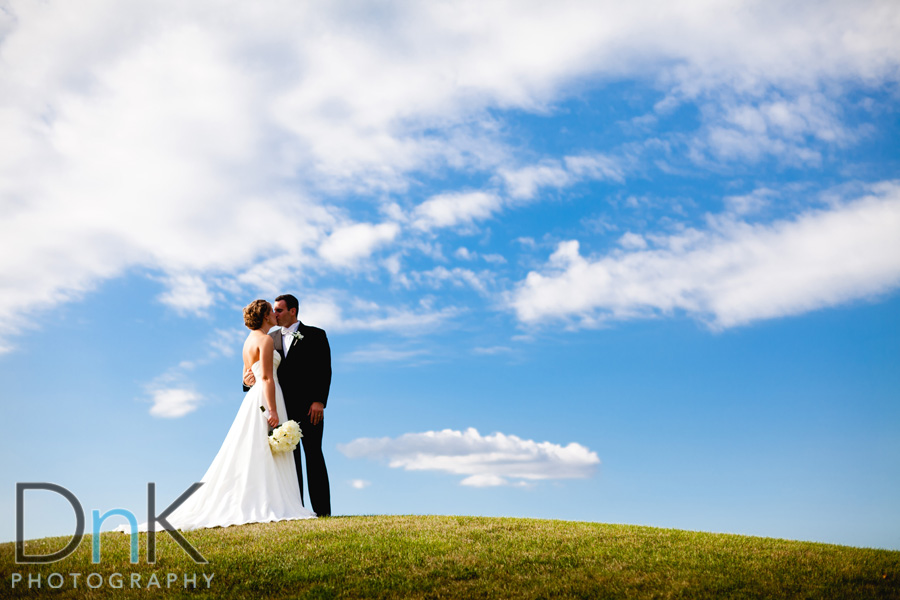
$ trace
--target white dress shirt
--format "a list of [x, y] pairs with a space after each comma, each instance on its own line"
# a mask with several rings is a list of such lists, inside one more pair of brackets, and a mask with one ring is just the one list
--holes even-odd
[[299, 320], [286, 328], [282, 326], [281, 331], [283, 342], [283, 348], [284, 356], [286, 357], [288, 353], [290, 346], [293, 341], [292, 333], [297, 331], [299, 326]]

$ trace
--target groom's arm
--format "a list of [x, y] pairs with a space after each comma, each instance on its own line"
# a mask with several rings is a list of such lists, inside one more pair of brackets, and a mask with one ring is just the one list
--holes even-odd
[[252, 386], [255, 382], [255, 377], [252, 372], [252, 368], [248, 368], [244, 373], [243, 380], [243, 392], [247, 393]]
[[332, 376], [332, 372], [330, 348], [326, 333], [320, 329], [316, 329], [315, 346], [310, 354], [312, 363], [309, 370], [310, 375], [309, 388], [311, 402], [320, 402], [324, 408], [327, 404]]

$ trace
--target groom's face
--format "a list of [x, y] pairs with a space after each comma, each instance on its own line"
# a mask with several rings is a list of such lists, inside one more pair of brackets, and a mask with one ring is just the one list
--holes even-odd
[[285, 301], [281, 300], [274, 303], [274, 312], [278, 326], [287, 327], [293, 324], [296, 319], [296, 315], [295, 311], [289, 312], [286, 305]]

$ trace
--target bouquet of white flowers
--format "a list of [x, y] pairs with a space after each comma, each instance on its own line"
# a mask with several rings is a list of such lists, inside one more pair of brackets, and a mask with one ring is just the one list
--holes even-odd
[[[284, 452], [293, 451], [296, 447], [302, 437], [302, 432], [296, 421], [292, 420], [288, 420], [269, 432], [268, 440], [270, 448], [273, 454]], [[259, 408], [265, 412], [264, 407]]]
[[302, 437], [302, 433], [296, 421], [292, 420], [288, 420], [270, 432], [268, 437], [270, 448], [273, 453], [285, 452], [294, 450]]

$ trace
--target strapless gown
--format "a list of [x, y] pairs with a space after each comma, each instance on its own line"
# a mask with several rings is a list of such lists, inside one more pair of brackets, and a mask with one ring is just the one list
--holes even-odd
[[[266, 406], [262, 384], [258, 383], [247, 392], [221, 447], [202, 479], [203, 485], [166, 518], [175, 529], [188, 530], [262, 522], [314, 518], [316, 514], [303, 506], [292, 452], [272, 453], [268, 443], [268, 426], [265, 414], [259, 409]], [[283, 396], [277, 378], [277, 368], [282, 358], [275, 352], [273, 370], [275, 378], [276, 406], [279, 420], [282, 424], [287, 418]], [[261, 363], [257, 362], [251, 367], [255, 376], [261, 383]], [[140, 525], [139, 529], [146, 532], [146, 523]], [[118, 529], [127, 531], [127, 525]], [[155, 529], [162, 529], [158, 523]]]

